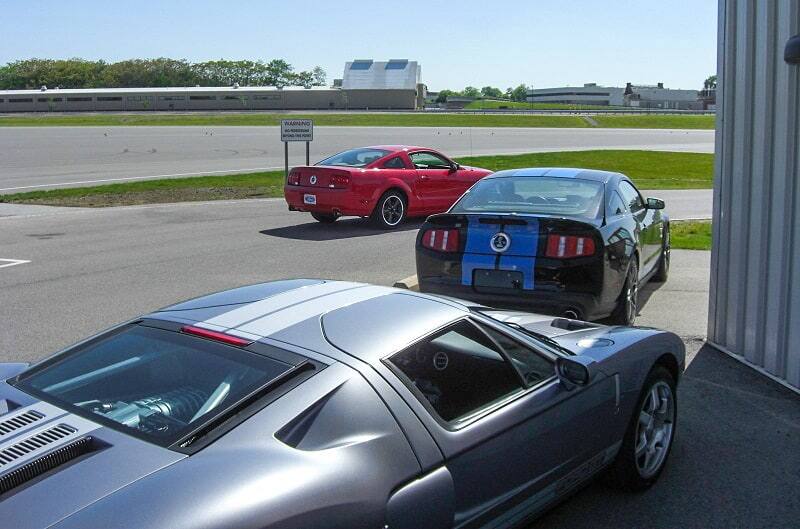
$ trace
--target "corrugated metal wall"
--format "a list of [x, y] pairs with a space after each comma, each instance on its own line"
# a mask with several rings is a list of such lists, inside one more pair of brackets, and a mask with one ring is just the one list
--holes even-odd
[[715, 184], [714, 195], [714, 220], [708, 338], [713, 344], [794, 387], [800, 388], [800, 65], [788, 65], [783, 58], [785, 44], [791, 36], [800, 33], [800, 0], [720, 0]]

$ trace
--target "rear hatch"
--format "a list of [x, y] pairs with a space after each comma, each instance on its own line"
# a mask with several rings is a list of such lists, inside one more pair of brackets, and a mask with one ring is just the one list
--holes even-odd
[[307, 187], [328, 188], [340, 188], [345, 187], [350, 178], [350, 171], [346, 169], [332, 167], [318, 166], [301, 166], [293, 168], [290, 172], [288, 181], [292, 185]]

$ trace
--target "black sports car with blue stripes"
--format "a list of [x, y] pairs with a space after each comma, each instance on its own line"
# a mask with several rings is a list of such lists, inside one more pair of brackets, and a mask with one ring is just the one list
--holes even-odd
[[416, 245], [416, 268], [421, 291], [466, 299], [486, 305], [509, 307], [585, 320], [609, 319], [613, 324], [632, 325], [637, 315], [639, 287], [648, 280], [665, 281], [668, 275], [670, 255], [669, 224], [662, 200], [643, 197], [628, 177], [619, 173], [593, 170], [558, 168], [530, 168], [500, 171], [477, 182], [445, 213], [428, 217], [418, 234]]

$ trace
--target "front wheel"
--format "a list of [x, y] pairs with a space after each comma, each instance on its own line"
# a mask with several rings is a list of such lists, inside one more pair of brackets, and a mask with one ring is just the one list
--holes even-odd
[[329, 223], [327, 224], [333, 223], [337, 220], [338, 216], [331, 214], [325, 214], [313, 212], [311, 214], [313, 218], [319, 222], [324, 223]]
[[649, 373], [623, 440], [619, 453], [609, 470], [609, 477], [612, 484], [620, 488], [631, 491], [643, 491], [653, 485], [660, 475], [666, 463], [674, 437], [677, 420], [677, 406], [676, 383], [669, 371], [661, 366], [656, 366]]
[[630, 264], [624, 285], [618, 299], [616, 307], [610, 318], [610, 324], [630, 326], [634, 324], [638, 310], [638, 265], [634, 256]]
[[664, 226], [662, 250], [658, 268], [653, 276], [653, 280], [657, 282], [665, 282], [668, 278], [670, 263], [670, 233], [669, 224], [665, 224]]
[[382, 229], [393, 229], [402, 223], [406, 216], [406, 203], [405, 198], [399, 191], [391, 190], [383, 194], [379, 200], [372, 215], [373, 224]]

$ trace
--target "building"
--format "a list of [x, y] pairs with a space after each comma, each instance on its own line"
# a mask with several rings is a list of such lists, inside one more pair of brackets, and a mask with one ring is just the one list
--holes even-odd
[[714, 213], [708, 332], [708, 342], [758, 370], [800, 392], [800, 259], [800, 73], [800, 0], [719, 0], [719, 10], [716, 151], [714, 186]]
[[594, 83], [588, 83], [580, 87], [568, 87], [533, 89], [528, 89], [526, 100], [532, 103], [545, 103], [577, 105], [620, 106], [624, 105], [624, 88], [600, 86]]
[[624, 93], [625, 105], [630, 107], [650, 109], [691, 110], [703, 110], [703, 105], [700, 100], [700, 96], [697, 90], [668, 89], [664, 87], [663, 82], [656, 85], [635, 85], [627, 83]]
[[414, 110], [424, 106], [425, 86], [420, 82], [421, 70], [417, 62], [395, 60], [386, 62], [364, 61], [347, 62], [342, 82], [330, 87], [239, 87], [183, 87], [147, 88], [70, 89], [0, 90], [0, 112], [118, 111], [259, 110], [324, 110], [381, 109]]

